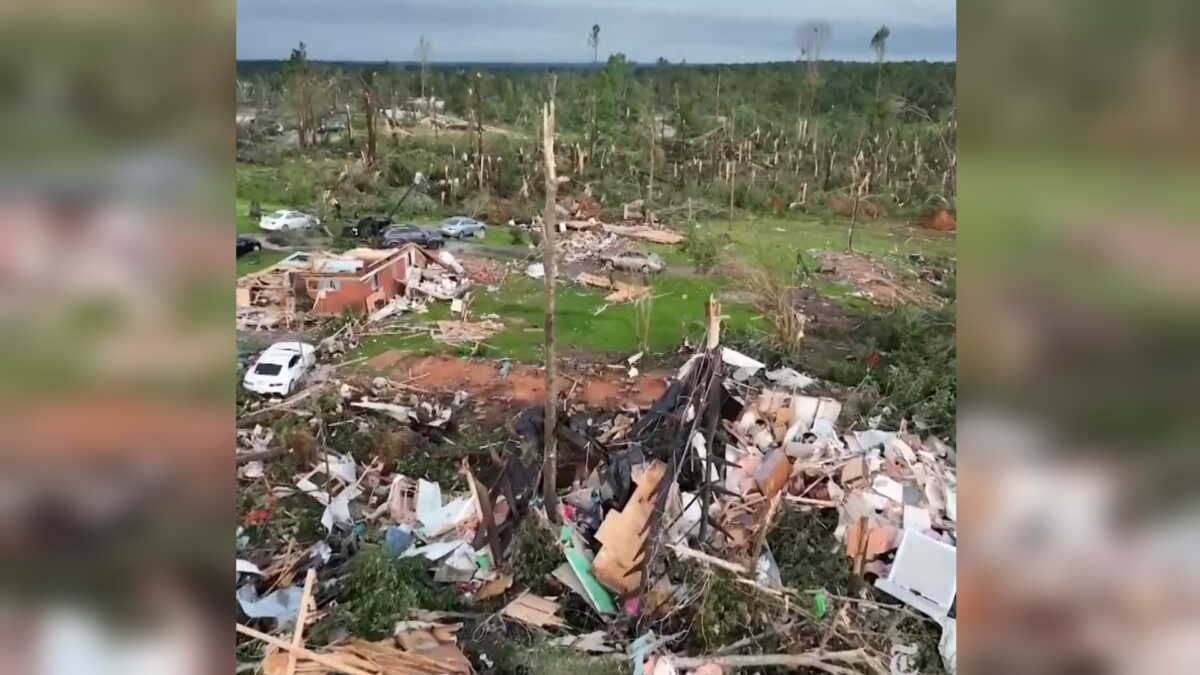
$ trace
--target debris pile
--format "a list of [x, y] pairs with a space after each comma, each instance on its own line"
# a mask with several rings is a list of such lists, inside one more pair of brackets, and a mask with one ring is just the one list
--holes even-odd
[[616, 234], [628, 238], [663, 244], [677, 244], [684, 241], [684, 236], [672, 230], [644, 226], [630, 225], [613, 225], [603, 224], [602, 229], [606, 232]]
[[909, 280], [902, 279], [887, 264], [862, 254], [833, 251], [809, 251], [819, 257], [820, 262], [817, 273], [854, 287], [857, 295], [878, 304], [891, 307], [907, 302], [925, 306], [936, 305], [941, 302], [931, 288], [917, 279]]
[[[490, 631], [517, 624], [528, 630], [558, 633], [554, 645], [631, 661], [635, 672], [720, 672], [723, 667], [794, 666], [838, 672], [885, 672], [916, 657], [915, 647], [890, 640], [888, 630], [842, 630], [869, 614], [903, 613], [908, 621], [924, 615], [941, 629], [941, 658], [953, 671], [957, 491], [954, 449], [935, 437], [872, 428], [850, 431], [839, 426], [843, 405], [833, 397], [801, 394], [816, 380], [787, 367], [768, 371], [762, 362], [719, 344], [720, 306], [710, 298], [707, 340], [668, 380], [665, 392], [646, 407], [627, 402], [606, 410], [585, 407], [564, 391], [557, 416], [557, 499], [542, 502], [545, 409], [534, 405], [508, 421], [509, 442], [457, 462], [457, 491], [427, 476], [400, 473], [376, 456], [363, 467], [348, 453], [319, 450], [288, 487], [276, 485], [271, 498], [282, 499], [285, 491], [306, 496], [324, 508], [320, 523], [328, 538], [309, 548], [291, 541], [283, 555], [238, 560], [238, 601], [245, 619], [273, 630], [303, 629], [312, 595], [294, 583], [299, 572], [336, 576], [331, 558], [368, 532], [390, 559], [416, 562], [428, 569], [423, 582], [448, 589], [468, 604], [490, 608]], [[266, 673], [294, 654], [304, 672], [351, 667], [363, 672], [471, 672], [472, 665], [453, 638], [457, 628], [412, 610], [396, 624], [393, 638], [376, 642], [356, 636], [315, 651], [248, 627], [238, 630], [272, 646], [261, 666]], [[778, 614], [772, 630], [783, 638], [815, 622], [826, 637], [810, 651], [740, 655], [732, 653], [755, 644], [749, 636], [717, 652], [685, 657], [688, 631], [658, 634], [683, 620], [718, 576]], [[377, 378], [369, 383], [327, 382], [339, 392], [335, 408], [317, 425], [350, 424], [445, 434], [462, 413], [465, 392], [449, 401], [432, 398], [416, 384]], [[851, 582], [848, 596], [789, 586], [781, 568], [796, 551], [773, 549], [768, 535], [786, 513], [825, 513], [837, 523], [827, 539]], [[513, 562], [523, 531], [545, 536], [543, 571], [534, 579]], [[266, 452], [276, 439], [260, 426], [240, 432], [241, 454]], [[469, 322], [439, 322], [439, 330], [466, 340], [483, 340]], [[610, 367], [635, 370], [641, 354]]]
[[507, 268], [502, 264], [490, 258], [475, 256], [462, 256], [459, 261], [469, 279], [476, 284], [492, 285], [501, 283], [507, 274]]
[[477, 322], [459, 321], [438, 321], [436, 330], [433, 334], [433, 338], [438, 341], [453, 345], [484, 342], [493, 335], [503, 330], [505, 325], [495, 320], [482, 320]]
[[578, 275], [575, 280], [584, 285], [614, 290], [604, 299], [609, 302], [631, 302], [646, 295], [651, 291], [649, 287], [617, 280], [594, 274], [583, 272]]
[[620, 237], [614, 234], [606, 234], [595, 231], [586, 230], [576, 232], [558, 239], [556, 245], [559, 258], [564, 262], [571, 263], [597, 258], [602, 255], [619, 250], [623, 245]]

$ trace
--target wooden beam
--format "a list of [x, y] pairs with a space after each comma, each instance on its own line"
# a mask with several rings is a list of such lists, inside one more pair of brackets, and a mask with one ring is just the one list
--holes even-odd
[[309, 605], [312, 599], [313, 588], [316, 578], [316, 568], [309, 568], [307, 572], [291, 644], [293, 649], [289, 654], [288, 664], [284, 675], [294, 675], [297, 659], [296, 648], [303, 647], [303, 636], [305, 623], [307, 619]]
[[375, 674], [344, 663], [335, 657], [315, 652], [302, 647], [293, 647], [289, 642], [261, 632], [238, 623], [234, 625], [236, 631], [288, 652], [306, 658], [340, 673], [345, 673], [349, 675], [377, 675]]

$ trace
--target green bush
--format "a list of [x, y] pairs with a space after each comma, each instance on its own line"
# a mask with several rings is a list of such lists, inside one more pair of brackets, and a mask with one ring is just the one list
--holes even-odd
[[428, 578], [424, 564], [418, 558], [396, 559], [389, 557], [378, 549], [360, 552], [351, 562], [349, 580], [342, 618], [352, 635], [370, 640], [379, 639], [389, 634], [395, 622], [404, 617], [413, 609], [436, 610], [454, 610], [459, 604], [456, 594], [446, 588], [437, 586]]
[[722, 247], [724, 242], [724, 236], [692, 225], [688, 236], [681, 246], [682, 251], [687, 254], [693, 266], [697, 272], [706, 273], [710, 271], [718, 264]]

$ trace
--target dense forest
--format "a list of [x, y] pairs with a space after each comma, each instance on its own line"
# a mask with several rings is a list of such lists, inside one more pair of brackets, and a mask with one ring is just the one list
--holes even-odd
[[[310, 61], [302, 44], [288, 60], [238, 63], [238, 109], [274, 113], [285, 125], [299, 129], [294, 148], [307, 156], [357, 157], [354, 169], [316, 179], [342, 203], [370, 203], [381, 182], [397, 187], [409, 184], [418, 173], [430, 181], [425, 191], [433, 198], [482, 213], [523, 209], [538, 200], [541, 107], [552, 98], [556, 102], [559, 163], [578, 189], [592, 192], [608, 206], [642, 198], [659, 214], [706, 208], [710, 216], [737, 208], [759, 211], [823, 208], [833, 199], [866, 200], [874, 211], [905, 213], [935, 205], [954, 207], [955, 64], [940, 62], [887, 62], [879, 48], [878, 63], [810, 61], [726, 65], [673, 63], [637, 64], [618, 53], [594, 64], [513, 64], [355, 63]], [[421, 133], [419, 117], [396, 121], [382, 114], [436, 98], [445, 103], [441, 110], [432, 110], [432, 133]], [[239, 130], [239, 159], [263, 162], [264, 146]], [[317, 129], [329, 115], [343, 115], [351, 128], [348, 134], [318, 137]], [[438, 132], [438, 113], [461, 121], [458, 133]], [[369, 185], [346, 174], [371, 175]]]

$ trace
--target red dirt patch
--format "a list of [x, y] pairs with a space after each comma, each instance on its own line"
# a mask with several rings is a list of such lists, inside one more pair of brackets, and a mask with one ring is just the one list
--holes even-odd
[[920, 226], [929, 229], [939, 231], [956, 231], [956, 211], [950, 210], [943, 208], [938, 208], [924, 215], [920, 221]]
[[[432, 391], [466, 391], [481, 404], [481, 408], [495, 412], [542, 403], [545, 396], [544, 369], [537, 366], [514, 363], [505, 377], [501, 376], [499, 362], [485, 359], [469, 359], [446, 355], [418, 357], [407, 356], [401, 350], [390, 350], [368, 361], [368, 366], [389, 371], [394, 380], [413, 380], [412, 385]], [[630, 380], [621, 369], [594, 366], [584, 369], [560, 369], [561, 387], [571, 399], [589, 407], [614, 408], [630, 403], [640, 406], [648, 406], [666, 391], [666, 372], [648, 372]]]

